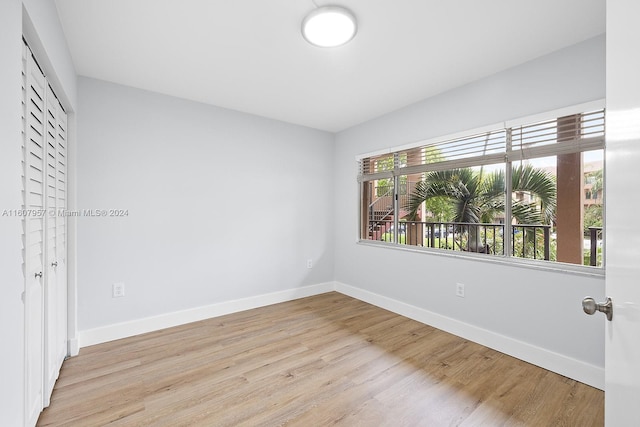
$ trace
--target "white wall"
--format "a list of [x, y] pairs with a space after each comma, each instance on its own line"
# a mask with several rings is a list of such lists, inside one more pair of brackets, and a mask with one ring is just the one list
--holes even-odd
[[[24, 281], [21, 269], [21, 226], [19, 218], [0, 217], [0, 281], [2, 288], [2, 296], [0, 300], [0, 341], [5, 351], [0, 352], [0, 376], [3, 384], [0, 388], [0, 425], [21, 425], [23, 416], [24, 373], [23, 306], [21, 296], [24, 289]], [[16, 0], [0, 1], [0, 94], [0, 158], [0, 210], [9, 209], [17, 209], [21, 207], [20, 153], [20, 108], [21, 94], [20, 90], [21, 52], [20, 40], [21, 30], [21, 2]]]
[[[20, 115], [21, 111], [21, 78], [22, 38], [23, 33], [30, 42], [49, 77], [59, 73], [61, 78], [54, 81], [54, 89], [65, 101], [66, 105], [71, 111], [75, 105], [75, 74], [53, 2], [41, 0], [29, 0], [24, 2], [24, 17], [23, 12], [23, 2], [19, 0], [2, 0], [0, 4], [0, 94], [0, 202], [0, 211], [7, 209], [19, 209], [22, 202], [21, 194], [20, 163], [22, 155], [20, 149], [21, 127]], [[21, 268], [22, 259], [21, 252], [22, 247], [21, 238], [22, 228], [19, 218], [0, 217], [0, 281], [2, 288], [2, 297], [0, 301], [0, 340], [5, 350], [0, 353], [0, 376], [2, 383], [0, 390], [0, 426], [22, 426], [24, 413], [23, 401], [24, 393], [24, 342], [23, 337], [24, 315], [21, 295], [24, 289], [24, 280]], [[23, 28], [23, 22], [27, 23], [27, 28]]]
[[[335, 173], [336, 258], [335, 277], [337, 281], [382, 298], [412, 305], [442, 322], [437, 326], [465, 331], [468, 337], [490, 336], [499, 341], [501, 336], [511, 339], [525, 359], [528, 351], [541, 353], [529, 360], [558, 371], [576, 361], [577, 371], [564, 374], [583, 375], [582, 381], [603, 386], [604, 351], [602, 347], [604, 332], [603, 320], [583, 315], [580, 302], [585, 295], [604, 296], [604, 278], [518, 267], [424, 253], [416, 253], [357, 244], [358, 198], [355, 155], [461, 131], [563, 107], [605, 98], [605, 39], [601, 36], [440, 95], [339, 133], [336, 138]], [[455, 297], [455, 282], [466, 284], [466, 298]], [[500, 348], [509, 351], [508, 343]]]
[[[319, 131], [92, 79], [79, 78], [78, 149], [78, 204], [80, 209], [127, 209], [129, 216], [118, 218], [78, 218], [78, 287], [80, 337], [85, 332], [115, 324], [327, 282], [333, 280], [333, 135]], [[111, 295], [114, 282], [125, 282], [126, 297], [113, 299]], [[313, 269], [308, 269], [305, 262], [313, 258]]]

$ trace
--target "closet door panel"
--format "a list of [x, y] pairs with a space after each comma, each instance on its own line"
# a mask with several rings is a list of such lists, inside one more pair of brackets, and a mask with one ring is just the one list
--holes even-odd
[[23, 57], [23, 93], [24, 97], [23, 118], [24, 131], [23, 146], [23, 230], [25, 290], [24, 296], [25, 312], [25, 417], [27, 425], [35, 425], [43, 406], [44, 350], [44, 299], [43, 286], [44, 264], [44, 235], [45, 231], [43, 210], [45, 206], [45, 120], [45, 107], [46, 85], [45, 78], [29, 51], [26, 47]]
[[44, 311], [45, 319], [44, 328], [45, 334], [44, 383], [44, 407], [48, 406], [51, 394], [67, 351], [66, 340], [66, 258], [64, 254], [66, 250], [63, 237], [64, 227], [59, 226], [64, 222], [59, 220], [66, 205], [66, 199], [59, 197], [59, 188], [66, 188], [64, 180], [59, 177], [63, 174], [60, 166], [65, 164], [62, 159], [66, 152], [59, 149], [66, 134], [63, 130], [66, 126], [66, 115], [52, 89], [47, 85], [46, 103], [45, 144], [45, 193], [46, 209], [45, 224], [45, 266]]
[[25, 425], [35, 425], [42, 409], [49, 404], [51, 394], [67, 352], [67, 259], [66, 218], [64, 214], [67, 204], [67, 115], [29, 49], [26, 45], [23, 53], [22, 104], [23, 137], [22, 142], [22, 187], [23, 204], [19, 213], [22, 217], [23, 233], [23, 269], [25, 280], [24, 303], [25, 307]]

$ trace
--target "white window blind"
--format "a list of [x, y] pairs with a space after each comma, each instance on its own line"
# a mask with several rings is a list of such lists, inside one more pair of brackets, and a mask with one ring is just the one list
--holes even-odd
[[562, 117], [546, 121], [511, 128], [511, 149], [508, 158], [515, 160], [547, 156], [552, 155], [573, 153], [603, 148], [605, 132], [605, 111], [601, 109], [596, 111]]
[[455, 168], [460, 168], [501, 163], [507, 160], [515, 160], [599, 149], [604, 148], [605, 116], [604, 109], [598, 110], [510, 128], [498, 129], [477, 134], [439, 141], [411, 148], [364, 158], [359, 161], [358, 182], [389, 178], [394, 176], [418, 174], [429, 171], [439, 171]]

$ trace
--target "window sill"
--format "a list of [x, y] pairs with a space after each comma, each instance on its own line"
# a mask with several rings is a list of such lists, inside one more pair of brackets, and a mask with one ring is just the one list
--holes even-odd
[[582, 276], [605, 278], [605, 271], [604, 267], [595, 267], [555, 262], [516, 258], [508, 258], [503, 256], [482, 254], [465, 252], [459, 252], [399, 244], [369, 240], [357, 240], [356, 244], [360, 245], [409, 252], [460, 259], [471, 261], [490, 263], [500, 265], [523, 268]]

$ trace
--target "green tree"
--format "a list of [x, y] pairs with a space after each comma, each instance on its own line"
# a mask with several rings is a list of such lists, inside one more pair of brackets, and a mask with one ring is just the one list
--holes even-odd
[[584, 227], [584, 232], [585, 236], [589, 236], [589, 227], [602, 227], [603, 225], [602, 205], [590, 205], [585, 209], [584, 214], [584, 221], [583, 219]]
[[[437, 198], [446, 198], [453, 207], [453, 221], [471, 223], [492, 222], [498, 213], [504, 213], [505, 173], [501, 170], [484, 175], [482, 171], [469, 168], [461, 168], [427, 173], [424, 180], [418, 183], [415, 190], [409, 199], [408, 208], [410, 215], [415, 216], [422, 203]], [[555, 179], [551, 174], [528, 165], [512, 167], [512, 192], [528, 193], [532, 195], [534, 201], [512, 200], [512, 212], [518, 223], [525, 224], [542, 224], [551, 222], [555, 210], [556, 200], [556, 190]]]
[[[585, 237], [589, 235], [589, 227], [603, 227], [603, 206], [600, 204], [596, 204], [585, 207], [583, 223]], [[599, 170], [592, 172], [587, 175], [587, 181], [592, 184], [591, 189], [592, 199], [602, 199], [602, 193], [604, 188], [603, 183], [603, 170], [599, 168]]]
[[[452, 222], [471, 223], [492, 223], [498, 214], [504, 214], [505, 202], [505, 172], [500, 170], [485, 174], [482, 169], [460, 168], [443, 171], [434, 171], [426, 174], [424, 180], [418, 183], [408, 203], [409, 218], [416, 218], [418, 210], [423, 203], [436, 199], [447, 199], [452, 209]], [[512, 192], [530, 194], [533, 201], [512, 200], [512, 214], [519, 224], [550, 224], [554, 215], [556, 203], [556, 188], [554, 175], [528, 165], [512, 167]], [[469, 235], [469, 241], [476, 241], [475, 236]], [[468, 232], [473, 233], [476, 228], [470, 227]]]
[[452, 222], [454, 217], [454, 210], [449, 201], [447, 197], [434, 197], [425, 201], [425, 209], [433, 214], [436, 222]]

